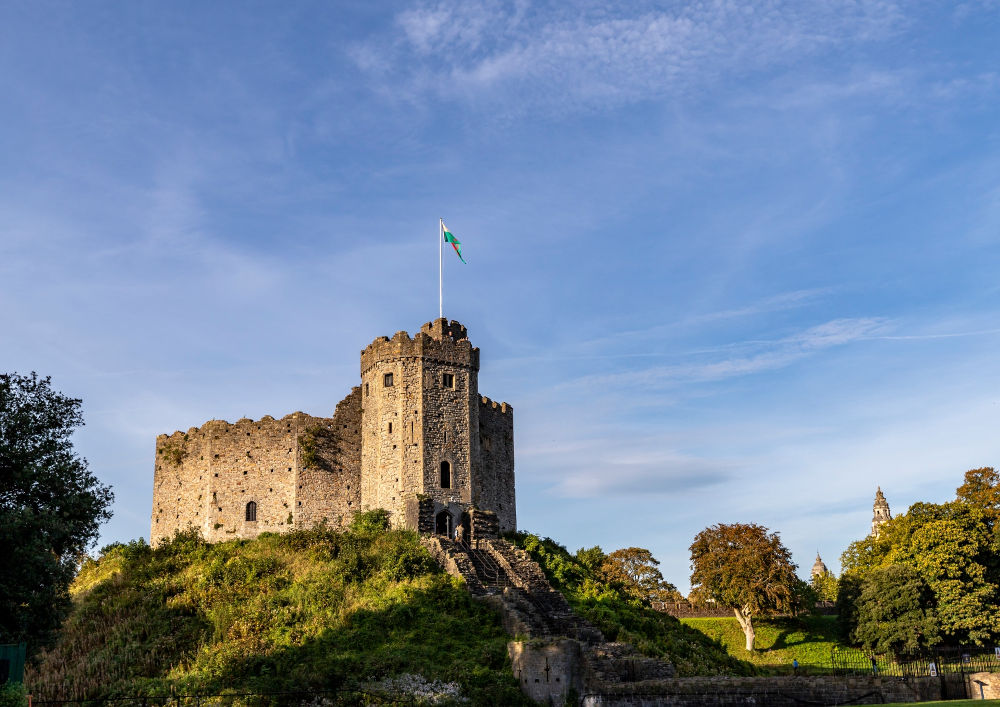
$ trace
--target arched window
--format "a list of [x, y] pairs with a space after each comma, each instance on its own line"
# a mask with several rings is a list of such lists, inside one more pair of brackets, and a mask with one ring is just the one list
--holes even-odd
[[245, 515], [246, 521], [256, 521], [256, 516], [257, 504], [253, 501], [249, 501], [246, 505], [246, 513]]
[[440, 482], [441, 488], [451, 488], [451, 476], [450, 463], [447, 461], [442, 461], [440, 467]]

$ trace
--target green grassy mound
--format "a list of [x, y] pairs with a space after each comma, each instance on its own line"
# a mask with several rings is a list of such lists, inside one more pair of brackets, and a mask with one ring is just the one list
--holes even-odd
[[509, 540], [527, 551], [542, 568], [553, 587], [561, 591], [575, 611], [600, 629], [608, 640], [631, 643], [643, 654], [672, 661], [679, 676], [720, 675], [754, 675], [759, 671], [751, 664], [730, 655], [720, 641], [682, 623], [677, 619], [630, 598], [610, 586], [600, 582], [592, 568], [579, 558], [585, 551], [574, 556], [563, 546], [548, 538], [543, 539], [528, 533], [517, 533], [507, 536]]
[[443, 573], [411, 532], [386, 530], [361, 523], [346, 533], [320, 529], [207, 545], [194, 534], [182, 535], [154, 550], [141, 541], [105, 548], [98, 560], [86, 560], [73, 586], [74, 606], [57, 642], [30, 667], [25, 683], [36, 699], [89, 699], [140, 694], [300, 691], [359, 688], [403, 674], [456, 684], [473, 704], [526, 704], [512, 675], [506, 649], [507, 638], [495, 613], [471, 599], [462, 582]]
[[835, 616], [805, 616], [792, 618], [759, 619], [754, 621], [756, 651], [746, 651], [744, 634], [735, 618], [684, 618], [682, 623], [701, 632], [726, 647], [730, 654], [764, 669], [769, 673], [791, 673], [793, 658], [798, 660], [801, 673], [818, 673], [829, 672], [832, 667], [830, 654], [834, 648], [843, 648]]

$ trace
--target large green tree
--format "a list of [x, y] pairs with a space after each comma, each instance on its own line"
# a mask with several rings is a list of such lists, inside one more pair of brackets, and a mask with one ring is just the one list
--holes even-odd
[[26, 640], [34, 649], [46, 643], [69, 607], [68, 589], [80, 557], [96, 540], [99, 524], [109, 518], [112, 492], [89, 471], [85, 460], [75, 453], [71, 439], [73, 430], [82, 425], [81, 402], [53, 390], [49, 377], [0, 373], [0, 569], [0, 643]]
[[[997, 522], [998, 477], [991, 467], [967, 471], [964, 484], [959, 487], [956, 500], [944, 504], [917, 503], [881, 527], [878, 538], [868, 537], [851, 544], [842, 556], [843, 578], [850, 576], [853, 591], [843, 595], [842, 614], [849, 629], [853, 629], [861, 617], [853, 603], [868, 589], [868, 584], [877, 572], [894, 565], [902, 565], [916, 572], [931, 592], [937, 621], [942, 637], [950, 643], [991, 644], [1000, 634], [1000, 541]], [[888, 579], [883, 576], [878, 579], [883, 586]]]
[[791, 560], [791, 553], [781, 542], [778, 535], [757, 524], [718, 524], [700, 531], [690, 548], [692, 569], [691, 582], [695, 595], [702, 600], [710, 600], [732, 609], [745, 634], [747, 650], [754, 650], [755, 634], [753, 621], [755, 617], [793, 609], [799, 596], [801, 582], [795, 574], [796, 566]]
[[893, 564], [873, 571], [863, 584], [855, 605], [856, 623], [852, 636], [855, 642], [869, 650], [879, 653], [889, 653], [899, 656], [913, 656], [923, 652], [939, 641], [938, 621], [934, 609], [934, 594], [917, 570], [907, 565]]

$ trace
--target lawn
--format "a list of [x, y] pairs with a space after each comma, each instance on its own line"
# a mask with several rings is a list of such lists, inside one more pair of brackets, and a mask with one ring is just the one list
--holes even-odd
[[[936, 701], [916, 703], [911, 704], [919, 704], [921, 707], [935, 705], [946, 705], [949, 707], [973, 707], [977, 705], [982, 705], [984, 701], [987, 701], [997, 703], [999, 700], [958, 700]], [[872, 704], [870, 705], [860, 705], [856, 707], [881, 707], [881, 705]]]
[[826, 673], [832, 668], [831, 652], [834, 647], [844, 647], [839, 639], [835, 616], [806, 616], [794, 618], [779, 618], [755, 621], [756, 637], [756, 650], [752, 652], [745, 650], [745, 637], [735, 618], [684, 618], [681, 622], [698, 630], [725, 646], [728, 652], [735, 657], [744, 660], [775, 674], [791, 673], [793, 659], [799, 660], [799, 673]]

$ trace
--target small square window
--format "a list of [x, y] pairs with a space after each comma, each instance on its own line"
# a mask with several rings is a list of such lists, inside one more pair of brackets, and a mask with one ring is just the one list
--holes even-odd
[[393, 387], [393, 373], [385, 373], [384, 376], [384, 387]]
[[454, 388], [454, 375], [450, 373], [444, 373], [442, 376], [442, 381], [443, 387], [448, 388]]

